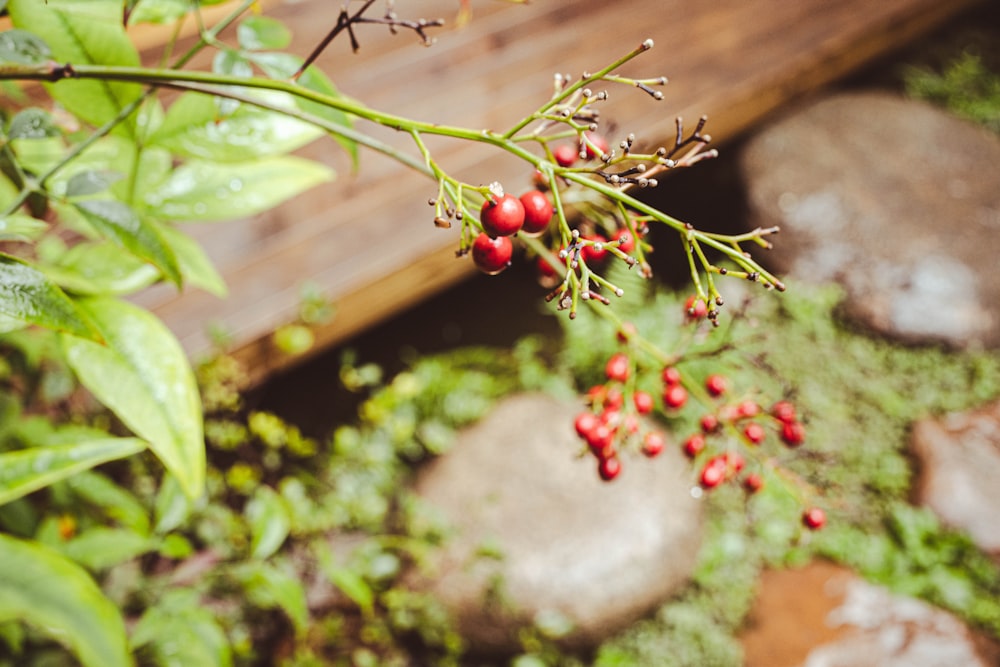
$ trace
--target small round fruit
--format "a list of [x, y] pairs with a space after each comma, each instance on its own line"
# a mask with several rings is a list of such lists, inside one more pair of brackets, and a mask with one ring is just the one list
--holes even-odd
[[709, 460], [702, 469], [700, 477], [700, 483], [705, 488], [712, 488], [725, 481], [728, 473], [728, 464], [724, 457], [720, 456], [716, 456]]
[[772, 406], [771, 411], [772, 416], [784, 423], [794, 422], [796, 419], [796, 410], [794, 405], [788, 401], [778, 401]]
[[740, 418], [751, 418], [757, 416], [760, 412], [760, 407], [755, 401], [749, 400], [741, 401], [737, 406], [737, 413]]
[[598, 472], [601, 479], [606, 482], [609, 482], [616, 478], [621, 472], [621, 464], [617, 456], [612, 455], [606, 458], [601, 458], [598, 463]]
[[651, 431], [643, 438], [642, 451], [646, 456], [651, 458], [656, 456], [662, 452], [666, 445], [666, 440], [662, 433], [655, 431]]
[[813, 507], [805, 511], [802, 516], [802, 520], [804, 525], [811, 530], [817, 530], [823, 527], [826, 522], [826, 516], [824, 511], [820, 508]]
[[590, 264], [602, 261], [607, 256], [607, 251], [604, 247], [608, 240], [602, 235], [598, 234], [594, 234], [583, 238], [593, 242], [592, 244], [583, 245], [579, 251], [584, 262]]
[[679, 370], [675, 367], [671, 366], [666, 366], [662, 372], [662, 379], [665, 385], [669, 386], [679, 384], [681, 380], [681, 375]]
[[765, 439], [766, 433], [764, 428], [759, 424], [755, 422], [749, 422], [744, 428], [744, 434], [749, 441], [753, 444], [760, 444]]
[[700, 421], [700, 425], [703, 432], [707, 434], [717, 431], [719, 427], [719, 421], [716, 415], [710, 413], [702, 416]]
[[695, 458], [705, 447], [705, 438], [700, 434], [693, 434], [683, 443], [683, 448], [686, 455], [691, 458]]
[[790, 447], [797, 447], [803, 443], [805, 439], [805, 430], [803, 426], [800, 422], [793, 421], [784, 423], [782, 426], [781, 439]]
[[538, 235], [545, 231], [553, 215], [553, 207], [547, 196], [538, 190], [531, 190], [521, 195], [519, 200], [524, 210], [524, 219], [521, 231], [527, 235]]
[[524, 206], [518, 198], [506, 194], [494, 200], [488, 198], [483, 204], [480, 218], [485, 232], [490, 236], [499, 237], [509, 236], [516, 233], [522, 228], [525, 218]]
[[684, 305], [684, 312], [688, 319], [695, 320], [701, 319], [707, 316], [708, 312], [708, 307], [704, 300], [699, 298], [695, 295], [689, 296]]
[[553, 150], [553, 156], [557, 163], [562, 167], [568, 167], [575, 163], [579, 157], [579, 153], [575, 147], [569, 144], [559, 144]]
[[638, 413], [643, 415], [648, 414], [651, 412], [654, 406], [654, 398], [647, 392], [639, 390], [634, 392], [633, 397], [633, 402]]
[[744, 480], [744, 485], [749, 493], [755, 493], [761, 490], [764, 485], [764, 481], [761, 475], [757, 473], [750, 473]]
[[620, 228], [612, 237], [612, 241], [618, 244], [620, 250], [628, 254], [632, 252], [635, 248], [635, 242], [634, 235], [631, 234], [627, 228]]
[[[587, 159], [600, 158], [610, 152], [610, 147], [606, 138], [598, 133], [589, 131], [584, 133], [587, 140], [585, 143], [585, 150]], [[591, 144], [599, 150], [596, 151], [592, 148]]]
[[686, 403], [688, 396], [687, 390], [681, 384], [675, 384], [667, 387], [664, 392], [663, 397], [664, 402], [667, 407], [675, 409], [682, 407]]
[[489, 275], [495, 275], [501, 272], [509, 266], [513, 252], [513, 245], [510, 239], [504, 236], [492, 238], [485, 233], [480, 233], [473, 243], [472, 252], [473, 261], [480, 271]]
[[596, 454], [600, 456], [604, 452], [610, 451], [613, 447], [614, 431], [607, 425], [602, 422], [593, 428], [585, 437], [590, 449]]
[[717, 397], [720, 396], [726, 392], [728, 385], [727, 381], [723, 376], [715, 374], [707, 376], [705, 383], [706, 390], [713, 396]]
[[615, 387], [613, 387], [606, 390], [603, 401], [603, 406], [608, 409], [620, 409], [624, 404], [624, 395], [622, 391]]
[[600, 423], [598, 416], [591, 412], [582, 412], [574, 419], [574, 426], [577, 433], [581, 438], [587, 439], [589, 435]]
[[623, 353], [615, 353], [607, 361], [605, 370], [607, 378], [613, 381], [626, 382], [630, 374], [630, 361], [628, 356]]

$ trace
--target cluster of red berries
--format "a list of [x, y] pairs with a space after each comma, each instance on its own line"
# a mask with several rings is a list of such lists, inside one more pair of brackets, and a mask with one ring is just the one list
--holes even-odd
[[545, 194], [538, 190], [531, 190], [517, 198], [508, 194], [488, 198], [484, 203], [481, 210], [481, 223], [484, 231], [477, 236], [472, 247], [473, 261], [480, 270], [490, 275], [494, 275], [506, 269], [510, 264], [513, 253], [513, 244], [510, 237], [518, 233], [533, 236], [538, 235], [546, 230], [553, 215], [553, 205]]
[[607, 361], [605, 367], [606, 383], [594, 386], [588, 391], [587, 398], [589, 409], [577, 415], [574, 424], [577, 434], [586, 442], [589, 452], [597, 459], [599, 476], [605, 481], [611, 481], [621, 473], [619, 451], [630, 440], [638, 441], [642, 452], [648, 457], [656, 457], [666, 446], [666, 438], [662, 432], [645, 426], [639, 417], [649, 414], [654, 409], [654, 398], [647, 392], [630, 388], [628, 383], [633, 371], [632, 362], [627, 354], [620, 352], [612, 355]]

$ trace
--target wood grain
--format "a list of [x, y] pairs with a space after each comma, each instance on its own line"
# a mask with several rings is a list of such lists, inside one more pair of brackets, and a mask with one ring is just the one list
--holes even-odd
[[[549, 97], [553, 72], [572, 74], [596, 69], [651, 37], [657, 47], [624, 68], [623, 74], [670, 77], [663, 102], [656, 103], [637, 90], [615, 87], [602, 113], [613, 139], [633, 131], [642, 145], [659, 145], [672, 137], [676, 115], [693, 121], [707, 113], [716, 143], [739, 134], [795, 101], [915, 38], [975, 3], [971, 0], [797, 0], [720, 0], [696, 3], [683, 0], [539, 0], [526, 6], [477, 1], [475, 17], [469, 28], [439, 30], [435, 46], [424, 49], [410, 33], [393, 36], [379, 26], [359, 29], [362, 51], [352, 55], [346, 41], [333, 43], [319, 63], [343, 91], [379, 109], [419, 119], [474, 128], [504, 129]], [[207, 324], [217, 322], [233, 335], [235, 353], [250, 366], [255, 381], [294, 361], [272, 348], [268, 334], [296, 316], [301, 285], [309, 281], [336, 305], [338, 315], [317, 330], [318, 350], [342, 340], [470, 274], [470, 261], [455, 258], [457, 231], [435, 229], [427, 199], [436, 191], [433, 183], [379, 155], [365, 154], [357, 174], [332, 141], [319, 141], [302, 152], [337, 169], [340, 178], [263, 215], [235, 222], [187, 227], [206, 245], [231, 287], [226, 301], [195, 291], [178, 294], [163, 285], [139, 295], [138, 301], [154, 310], [175, 331], [187, 351], [195, 356], [208, 349]], [[522, 165], [488, 147], [433, 138], [429, 143], [448, 172], [474, 184], [499, 180], [515, 191], [526, 189], [530, 180]], [[336, 3], [325, 0], [273, 1], [267, 12], [287, 22], [295, 32], [294, 50], [304, 56], [334, 23]], [[456, 0], [397, 2], [397, 11], [407, 16], [454, 18]], [[404, 150], [413, 149], [407, 137], [381, 127], [360, 127]]]

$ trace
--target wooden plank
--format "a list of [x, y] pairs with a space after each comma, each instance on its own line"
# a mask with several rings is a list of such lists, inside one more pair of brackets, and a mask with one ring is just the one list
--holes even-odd
[[[466, 30], [442, 30], [434, 47], [422, 49], [408, 33], [391, 37], [383, 30], [361, 31], [362, 51], [353, 56], [345, 43], [335, 42], [320, 62], [342, 90], [376, 108], [415, 118], [476, 128], [504, 129], [548, 97], [553, 72], [578, 73], [604, 65], [649, 37], [657, 43], [653, 51], [626, 66], [625, 72], [637, 76], [669, 75], [664, 101], [656, 103], [637, 91], [611, 87], [612, 100], [602, 113], [617, 134], [636, 133], [640, 143], [658, 145], [672, 138], [675, 117], [711, 116], [709, 129], [717, 141], [738, 134], [798, 97], [828, 83], [924, 33], [948, 17], [974, 4], [973, 0], [883, 0], [877, 4], [862, 0], [719, 0], [709, 4], [677, 0], [576, 0], [515, 6], [504, 3], [477, 3], [474, 24]], [[349, 337], [398, 310], [468, 275], [471, 262], [454, 258], [457, 231], [435, 229], [426, 199], [434, 193], [434, 184], [382, 156], [365, 154], [360, 172], [352, 176], [346, 158], [329, 142], [319, 142], [303, 152], [337, 168], [340, 179], [255, 219], [187, 228], [204, 242], [231, 286], [226, 301], [195, 291], [179, 295], [160, 285], [137, 298], [163, 318], [193, 355], [207, 349], [206, 324], [219, 321], [235, 338], [235, 353], [250, 365], [255, 381], [292, 362], [270, 346], [269, 333], [296, 315], [300, 285], [309, 281], [337, 305], [338, 316], [317, 330], [318, 350]], [[530, 179], [523, 166], [485, 146], [434, 140], [429, 143], [448, 172], [474, 184], [498, 179], [516, 192], [526, 188]], [[273, 14], [289, 22], [295, 33], [295, 50], [304, 55], [335, 20], [329, 0], [274, 4]], [[399, 12], [423, 17], [454, 16], [455, 0], [428, 0], [397, 4]], [[382, 127], [362, 128], [412, 153], [408, 139]]]

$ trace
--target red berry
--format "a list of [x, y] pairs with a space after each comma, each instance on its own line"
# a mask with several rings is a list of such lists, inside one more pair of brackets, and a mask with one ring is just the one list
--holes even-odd
[[747, 400], [739, 403], [736, 409], [739, 417], [744, 418], [751, 418], [756, 416], [760, 413], [760, 409], [757, 403], [751, 400]]
[[577, 433], [581, 438], [587, 439], [591, 431], [601, 423], [598, 416], [591, 412], [582, 412], [574, 419], [574, 426]]
[[665, 385], [675, 385], [680, 383], [681, 379], [681, 375], [678, 369], [672, 366], [666, 366], [662, 372], [662, 378]]
[[606, 458], [601, 458], [598, 463], [598, 468], [599, 476], [603, 481], [608, 482], [616, 478], [621, 473], [621, 465], [618, 457], [613, 455]]
[[509, 236], [516, 233], [522, 228], [525, 218], [524, 207], [520, 200], [508, 194], [494, 200], [488, 199], [484, 202], [481, 211], [481, 222], [486, 233], [493, 237]]
[[755, 422], [749, 422], [744, 429], [744, 434], [749, 441], [754, 444], [760, 444], [765, 439], [766, 433], [764, 428], [759, 424]]
[[796, 447], [802, 444], [805, 438], [805, 431], [803, 425], [799, 422], [792, 421], [784, 423], [782, 427], [781, 438], [789, 447]]
[[654, 406], [654, 401], [652, 396], [647, 392], [639, 390], [633, 394], [633, 402], [638, 413], [641, 414], [647, 414], [651, 412]]
[[691, 436], [684, 442], [683, 447], [685, 454], [694, 459], [705, 447], [705, 440], [703, 436], [699, 434], [695, 434]]
[[602, 246], [608, 241], [603, 235], [598, 234], [594, 234], [583, 238], [593, 242], [597, 245], [588, 244], [581, 247], [580, 253], [584, 262], [589, 264], [599, 262], [603, 260], [607, 254], [607, 250]]
[[627, 228], [620, 228], [612, 237], [612, 241], [618, 244], [619, 248], [626, 253], [631, 253], [635, 248], [635, 241], [634, 237]]
[[708, 312], [708, 308], [704, 300], [692, 294], [686, 301], [684, 307], [684, 311], [689, 319], [700, 319], [705, 318]]
[[675, 384], [667, 387], [664, 392], [663, 397], [664, 402], [667, 407], [676, 409], [681, 407], [686, 403], [688, 396], [687, 390], [681, 384]]
[[662, 452], [666, 445], [666, 440], [662, 433], [655, 431], [651, 431], [643, 438], [642, 451], [646, 456], [651, 458], [656, 456]]
[[637, 417], [633, 414], [627, 414], [624, 418], [622, 423], [624, 428], [629, 434], [633, 434], [638, 433], [639, 429], [639, 422]]
[[630, 322], [624, 322], [616, 333], [616, 337], [619, 342], [625, 343], [638, 333], [636, 326]]
[[780, 421], [787, 423], [792, 422], [796, 420], [796, 410], [793, 404], [787, 401], [778, 401], [771, 407], [771, 414]]
[[622, 412], [616, 407], [611, 407], [604, 410], [600, 415], [600, 421], [614, 431], [618, 429], [622, 421]]
[[745, 488], [751, 493], [755, 493], [762, 489], [764, 485], [764, 479], [757, 473], [751, 473], [745, 478], [744, 483]]
[[[537, 259], [537, 269], [539, 274], [544, 277], [552, 277], [558, 274], [556, 273], [565, 269], [565, 265], [561, 263], [557, 264], [555, 267], [540, 255]], [[558, 252], [555, 253], [558, 259]]]
[[579, 158], [579, 154], [577, 150], [574, 146], [567, 144], [560, 144], [553, 149], [553, 157], [560, 166], [565, 167], [569, 167]]
[[712, 488], [720, 484], [726, 479], [728, 471], [728, 466], [726, 460], [721, 456], [716, 456], [709, 460], [703, 468], [700, 477], [701, 485], [706, 488]]
[[820, 508], [813, 507], [805, 511], [802, 516], [802, 520], [804, 525], [811, 530], [817, 530], [823, 527], [826, 522], [826, 516], [824, 511]]
[[707, 377], [705, 383], [706, 390], [713, 396], [718, 397], [725, 393], [727, 389], [727, 380], [721, 375], [714, 374]]
[[548, 226], [553, 214], [553, 206], [545, 194], [537, 190], [532, 190], [521, 195], [520, 200], [524, 210], [524, 219], [521, 231], [528, 235], [536, 235], [542, 233]]
[[[588, 159], [599, 158], [609, 153], [610, 147], [607, 139], [597, 133], [588, 131], [584, 133], [587, 140], [585, 143], [585, 151]], [[594, 147], [599, 150], [595, 152]], [[594, 148], [591, 147], [592, 143]]]
[[606, 363], [605, 372], [608, 379], [613, 381], [626, 382], [630, 374], [630, 361], [628, 356], [623, 353], [616, 353], [611, 356]]
[[719, 421], [715, 414], [706, 414], [701, 417], [700, 424], [701, 428], [704, 433], [711, 433], [716, 431], [719, 427]]
[[620, 409], [624, 404], [624, 394], [619, 388], [609, 388], [605, 394], [603, 404], [605, 408], [612, 409]]
[[721, 455], [727, 466], [727, 472], [732, 473], [739, 473], [745, 466], [745, 460], [742, 455], [734, 451], [727, 451], [725, 454]]
[[613, 447], [614, 430], [604, 423], [598, 423], [585, 437], [586, 441], [593, 452], [599, 456], [603, 453], [611, 451]]
[[472, 252], [473, 261], [480, 270], [489, 275], [494, 275], [500, 273], [509, 266], [513, 252], [513, 245], [510, 239], [506, 237], [500, 237], [492, 238], [485, 233], [480, 233], [473, 243]]

